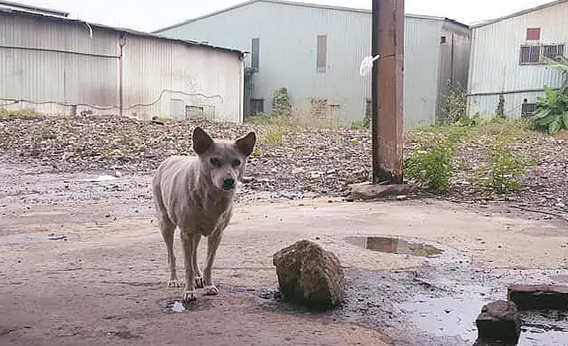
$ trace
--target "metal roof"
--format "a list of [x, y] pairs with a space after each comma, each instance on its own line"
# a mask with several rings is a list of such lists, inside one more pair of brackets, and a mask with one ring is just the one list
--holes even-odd
[[27, 12], [39, 13], [44, 14], [63, 17], [68, 17], [69, 13], [61, 11], [30, 5], [22, 4], [14, 2], [8, 1], [0, 1], [0, 9], [7, 8], [26, 11]]
[[7, 8], [0, 6], [0, 14], [14, 15], [21, 16], [30, 17], [47, 20], [62, 22], [68, 24], [81, 24], [89, 26], [93, 28], [98, 28], [145, 38], [149, 38], [184, 44], [190, 46], [202, 47], [236, 54], [242, 57], [246, 53], [236, 49], [227, 48], [211, 45], [195, 41], [170, 38], [156, 34], [139, 31], [130, 29], [108, 26], [100, 24], [92, 23], [77, 19], [73, 19], [56, 15], [52, 15], [24, 10], [17, 10], [13, 8]]
[[527, 9], [511, 14], [501, 17], [483, 22], [478, 24], [472, 25], [472, 28], [478, 28], [493, 24], [501, 21], [513, 18], [544, 9], [558, 5], [563, 3], [568, 2], [568, 0], [557, 0]]
[[[158, 33], [200, 20], [211, 17], [237, 9], [261, 2], [268, 3], [293, 6], [324, 9], [342, 11], [359, 13], [370, 14], [373, 12], [369, 9], [355, 8], [327, 5], [309, 3], [283, 0], [250, 0], [211, 13], [178, 23], [174, 24], [170, 26], [153, 31], [153, 33]], [[414, 18], [430, 20], [449, 21], [468, 28], [470, 26], [445, 17], [427, 16], [423, 15], [405, 14], [406, 18]]]

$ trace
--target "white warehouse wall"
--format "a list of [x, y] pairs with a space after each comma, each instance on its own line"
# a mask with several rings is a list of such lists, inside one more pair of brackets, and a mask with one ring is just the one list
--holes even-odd
[[[544, 96], [542, 90], [545, 85], [554, 88], [559, 87], [562, 82], [561, 73], [544, 65], [519, 65], [520, 46], [524, 44], [565, 44], [567, 40], [568, 26], [568, 1], [547, 8], [506, 19], [490, 24], [473, 28], [471, 61], [470, 66], [468, 108], [468, 115], [472, 116], [477, 113], [486, 116], [493, 115], [496, 110], [500, 92], [505, 98], [505, 112], [507, 117], [520, 117], [522, 104], [524, 99], [529, 103], [535, 103], [538, 96]], [[526, 41], [526, 28], [541, 27], [541, 37], [540, 42]]]
[[[363, 10], [322, 8], [305, 5], [292, 5], [284, 3], [259, 1], [158, 31], [160, 35], [175, 38], [190, 39], [251, 52], [251, 40], [256, 37], [260, 38], [259, 71], [253, 75], [252, 98], [264, 99], [264, 112], [271, 112], [271, 102], [274, 91], [282, 87], [288, 87], [295, 107], [309, 111], [312, 98], [327, 98], [329, 104], [341, 105], [339, 114], [332, 115], [333, 120], [344, 124], [364, 117], [367, 99], [371, 98], [371, 78], [359, 76], [359, 66], [364, 57], [371, 54], [371, 16], [369, 11]], [[405, 127], [434, 124], [439, 99], [440, 52], [440, 39], [444, 19], [407, 15], [405, 22], [405, 44], [404, 115]], [[327, 73], [316, 73], [317, 35], [327, 35]], [[251, 67], [250, 54], [247, 58], [247, 66]]]

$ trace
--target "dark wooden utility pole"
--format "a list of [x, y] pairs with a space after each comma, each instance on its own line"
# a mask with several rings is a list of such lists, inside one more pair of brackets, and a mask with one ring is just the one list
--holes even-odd
[[372, 55], [381, 57], [373, 64], [372, 77], [372, 104], [373, 108], [371, 125], [372, 132], [373, 183], [385, 182], [393, 184], [402, 184], [403, 152], [403, 89], [404, 20], [404, 0], [373, 0], [372, 7]]

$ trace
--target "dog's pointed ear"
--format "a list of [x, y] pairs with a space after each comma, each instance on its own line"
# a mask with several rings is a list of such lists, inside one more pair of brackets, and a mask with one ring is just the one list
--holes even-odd
[[193, 149], [197, 155], [201, 155], [209, 149], [213, 143], [213, 139], [200, 127], [196, 127], [193, 132], [192, 138], [193, 144]]
[[256, 143], [256, 134], [253, 132], [249, 132], [247, 135], [237, 140], [236, 141], [236, 145], [241, 153], [247, 157], [251, 155], [254, 149], [254, 147]]

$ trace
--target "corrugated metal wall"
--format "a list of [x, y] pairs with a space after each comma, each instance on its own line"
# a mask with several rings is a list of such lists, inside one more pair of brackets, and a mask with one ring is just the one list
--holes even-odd
[[[0, 11], [0, 106], [11, 108], [32, 108], [45, 114], [70, 114], [72, 105], [78, 105], [77, 112], [90, 108], [95, 114], [119, 114], [119, 31], [94, 26], [90, 27], [83, 23], [43, 17], [31, 17], [24, 15], [8, 15]], [[124, 114], [148, 119], [155, 115], [182, 118], [187, 116], [238, 122], [242, 121], [243, 63], [237, 53], [149, 37], [127, 34], [123, 54], [123, 86]], [[25, 100], [30, 101], [13, 104], [8, 99]], [[91, 40], [90, 29], [93, 35]]]
[[543, 94], [537, 90], [542, 90], [545, 85], [555, 88], [561, 86], [562, 78], [559, 72], [542, 65], [519, 65], [520, 46], [526, 43], [526, 28], [541, 27], [541, 43], [546, 44], [566, 43], [566, 34], [568, 30], [568, 3], [563, 3], [555, 6], [473, 29], [471, 64], [469, 82], [469, 87], [468, 114], [493, 115], [498, 105], [498, 93], [504, 93], [505, 103], [505, 109], [509, 111], [509, 116], [519, 117], [521, 113], [521, 105], [525, 97], [529, 103], [536, 101], [536, 97]]
[[170, 116], [174, 118], [183, 118], [187, 116], [226, 121], [237, 121], [241, 119], [242, 93], [242, 62], [237, 55], [202, 47], [173, 44], [167, 41], [155, 39], [129, 36], [124, 47], [124, 80], [126, 113], [147, 119], [154, 115]]
[[93, 38], [90, 39], [89, 28], [85, 25], [62, 25], [59, 21], [45, 20], [30, 17], [11, 15], [0, 13], [0, 99], [21, 99], [35, 102], [19, 105], [23, 107], [31, 107], [48, 114], [69, 112], [69, 109], [61, 104], [88, 104], [111, 110], [117, 103], [118, 91], [117, 87], [118, 61], [116, 46], [116, 33], [107, 30], [93, 29]]
[[[288, 87], [295, 106], [309, 111], [311, 98], [323, 98], [328, 100], [328, 104], [340, 104], [340, 110], [332, 122], [346, 123], [364, 118], [367, 99], [371, 98], [371, 86], [370, 77], [361, 77], [358, 72], [362, 59], [371, 53], [371, 14], [367, 11], [350, 11], [262, 2], [258, 2], [160, 32], [169, 37], [207, 41], [211, 44], [251, 51], [251, 38], [260, 38], [260, 71], [253, 76], [254, 89], [252, 98], [262, 98], [265, 102], [264, 110], [270, 112], [273, 92], [282, 87]], [[436, 110], [438, 83], [439, 40], [443, 21], [419, 17], [407, 17], [405, 25], [405, 126], [409, 127], [434, 123]], [[317, 35], [327, 35], [327, 73], [316, 73]], [[246, 64], [250, 67], [250, 56]]]

